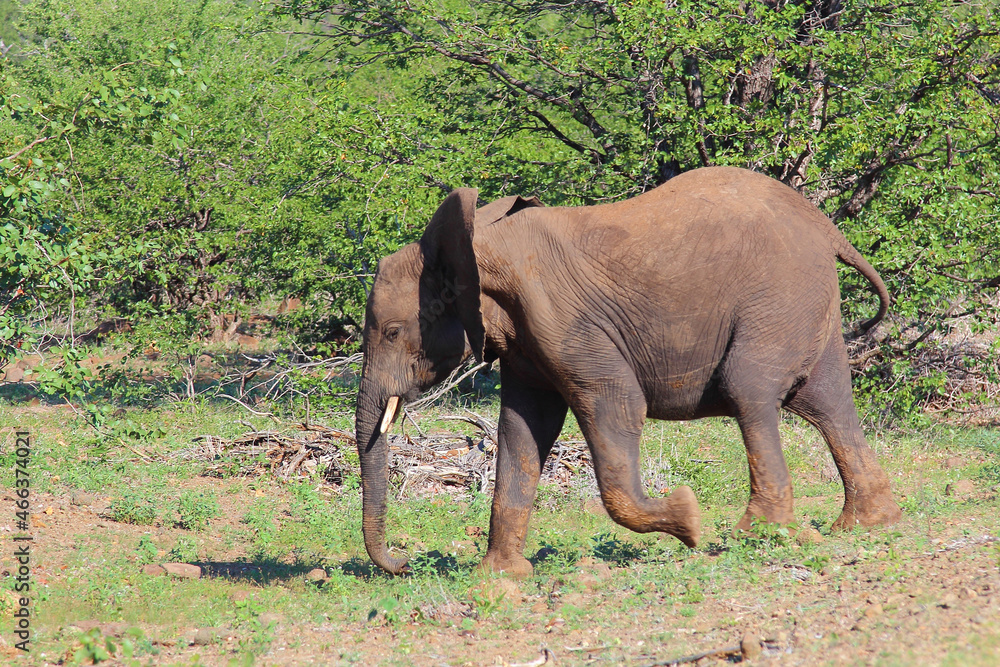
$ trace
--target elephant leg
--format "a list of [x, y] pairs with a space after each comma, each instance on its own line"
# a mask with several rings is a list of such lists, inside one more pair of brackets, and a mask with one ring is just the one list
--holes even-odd
[[747, 454], [750, 480], [750, 497], [746, 511], [735, 527], [735, 531], [749, 531], [755, 518], [782, 525], [794, 521], [793, 492], [789, 472], [782, 451], [779, 430], [780, 397], [786, 393], [793, 380], [784, 374], [775, 375], [774, 370], [786, 365], [780, 360], [740, 353], [736, 350], [726, 362], [722, 372], [724, 393], [727, 397], [742, 434]]
[[529, 576], [533, 570], [532, 565], [523, 555], [528, 523], [543, 464], [560, 432], [565, 419], [567, 405], [559, 393], [525, 386], [515, 373], [506, 371], [501, 363], [501, 409], [498, 427], [498, 444], [495, 486], [487, 552], [480, 566], [484, 570], [501, 571], [516, 576]]
[[888, 479], [864, 437], [853, 401], [848, 356], [842, 339], [838, 332], [830, 341], [807, 381], [796, 393], [786, 407], [818, 428], [828, 445], [844, 484], [845, 498], [842, 514], [833, 524], [833, 529], [849, 529], [856, 525], [869, 526], [894, 523], [901, 518], [901, 512], [891, 493]]
[[744, 515], [735, 527], [736, 531], [751, 531], [753, 518], [764, 519], [771, 523], [788, 524], [794, 520], [793, 493], [789, 472], [782, 452], [779, 433], [778, 407], [769, 403], [763, 403], [755, 406], [751, 412], [741, 412], [737, 419], [743, 437], [748, 459], [750, 479], [750, 498]]
[[624, 369], [619, 378], [604, 378], [575, 388], [572, 405], [582, 431], [589, 445], [602, 500], [611, 518], [620, 525], [638, 533], [663, 532], [673, 535], [690, 547], [697, 546], [701, 530], [700, 510], [694, 494], [688, 486], [677, 487], [667, 498], [650, 498], [644, 493], [639, 474], [640, 437], [646, 411], [645, 399], [637, 382], [629, 369]]

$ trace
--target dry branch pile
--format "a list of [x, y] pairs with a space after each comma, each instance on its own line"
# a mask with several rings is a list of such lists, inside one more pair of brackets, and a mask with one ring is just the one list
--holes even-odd
[[321, 470], [324, 482], [339, 485], [350, 471], [342, 450], [342, 444], [354, 444], [354, 436], [344, 431], [315, 426], [302, 426], [303, 435], [295, 437], [271, 431], [255, 431], [246, 433], [232, 440], [210, 435], [198, 436], [196, 446], [177, 452], [173, 457], [188, 460], [202, 460], [212, 462], [203, 473], [209, 476], [257, 476], [269, 473], [283, 480], [309, 475]]
[[[269, 474], [284, 480], [311, 475], [321, 470], [324, 483], [340, 485], [352, 470], [344, 455], [345, 447], [355, 447], [354, 434], [317, 425], [298, 425], [301, 435], [291, 435], [270, 431], [252, 431], [230, 440], [210, 435], [198, 436], [196, 445], [174, 454], [176, 459], [209, 461], [204, 474], [211, 476], [257, 476]], [[495, 477], [496, 424], [481, 416], [470, 412], [465, 415], [446, 416], [439, 419], [471, 423], [481, 432], [474, 437], [458, 433], [410, 434], [388, 434], [390, 451], [389, 468], [390, 479], [399, 486], [399, 496], [461, 491], [474, 487], [483, 492], [491, 492]], [[542, 482], [566, 486], [576, 473], [592, 468], [589, 452], [583, 440], [561, 440], [556, 442], [542, 472]]]

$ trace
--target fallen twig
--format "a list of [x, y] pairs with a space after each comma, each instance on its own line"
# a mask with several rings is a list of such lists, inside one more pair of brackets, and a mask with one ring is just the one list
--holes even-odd
[[694, 663], [705, 658], [709, 658], [736, 655], [742, 655], [741, 646], [735, 646], [712, 650], [701, 653], [661, 662], [650, 663], [644, 667], [669, 667], [686, 663]]
[[547, 648], [542, 648], [542, 655], [537, 659], [529, 662], [521, 663], [503, 663], [510, 667], [540, 667], [541, 665], [550, 664], [555, 662], [555, 656], [553, 652]]

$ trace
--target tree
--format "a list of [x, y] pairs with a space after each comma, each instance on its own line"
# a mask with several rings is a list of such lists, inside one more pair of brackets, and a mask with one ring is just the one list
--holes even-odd
[[[884, 363], [872, 372], [890, 375], [904, 367], [932, 333], [949, 331], [959, 323], [980, 328], [996, 322], [1000, 264], [998, 157], [1000, 153], [1000, 17], [997, 2], [940, 0], [887, 5], [871, 0], [670, 0], [663, 2], [601, 0], [561, 3], [536, 0], [472, 3], [283, 0], [275, 11], [301, 18], [308, 33], [325, 42], [329, 60], [361, 72], [375, 64], [400, 73], [436, 63], [419, 98], [445, 118], [468, 119], [470, 99], [484, 100], [508, 119], [495, 133], [511, 140], [540, 137], [563, 146], [569, 157], [543, 193], [543, 200], [590, 202], [627, 196], [653, 187], [682, 171], [705, 165], [735, 165], [767, 173], [797, 189], [828, 213], [885, 277], [893, 297], [898, 330], [880, 350]], [[844, 286], [848, 314], [854, 319], [871, 309], [863, 284], [847, 273]]]
[[[174, 97], [170, 88], [153, 89], [137, 86], [126, 73], [117, 68], [106, 69], [89, 78], [79, 79], [71, 90], [41, 92], [25, 86], [9, 59], [0, 59], [0, 105], [4, 119], [0, 139], [0, 231], [0, 366], [4, 365], [21, 349], [30, 346], [38, 331], [31, 325], [48, 316], [50, 307], [61, 302], [76, 306], [76, 290], [94, 283], [95, 264], [110, 258], [109, 253], [95, 249], [85, 234], [80, 234], [58, 203], [58, 195], [70, 187], [71, 169], [62, 155], [64, 148], [71, 154], [73, 141], [79, 133], [98, 131], [124, 133], [133, 137], [170, 130]], [[156, 67], [155, 63], [145, 63], [141, 66]]]

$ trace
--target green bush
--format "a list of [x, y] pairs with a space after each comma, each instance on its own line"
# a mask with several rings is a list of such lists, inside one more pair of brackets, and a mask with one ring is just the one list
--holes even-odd
[[159, 515], [156, 499], [150, 491], [143, 489], [126, 490], [121, 497], [115, 499], [110, 506], [110, 514], [112, 519], [117, 522], [137, 525], [151, 525], [155, 523]]
[[219, 505], [213, 492], [203, 492], [185, 491], [179, 498], [176, 505], [177, 512], [179, 517], [177, 523], [179, 527], [190, 530], [203, 530], [208, 527], [210, 520], [216, 517], [219, 513]]

